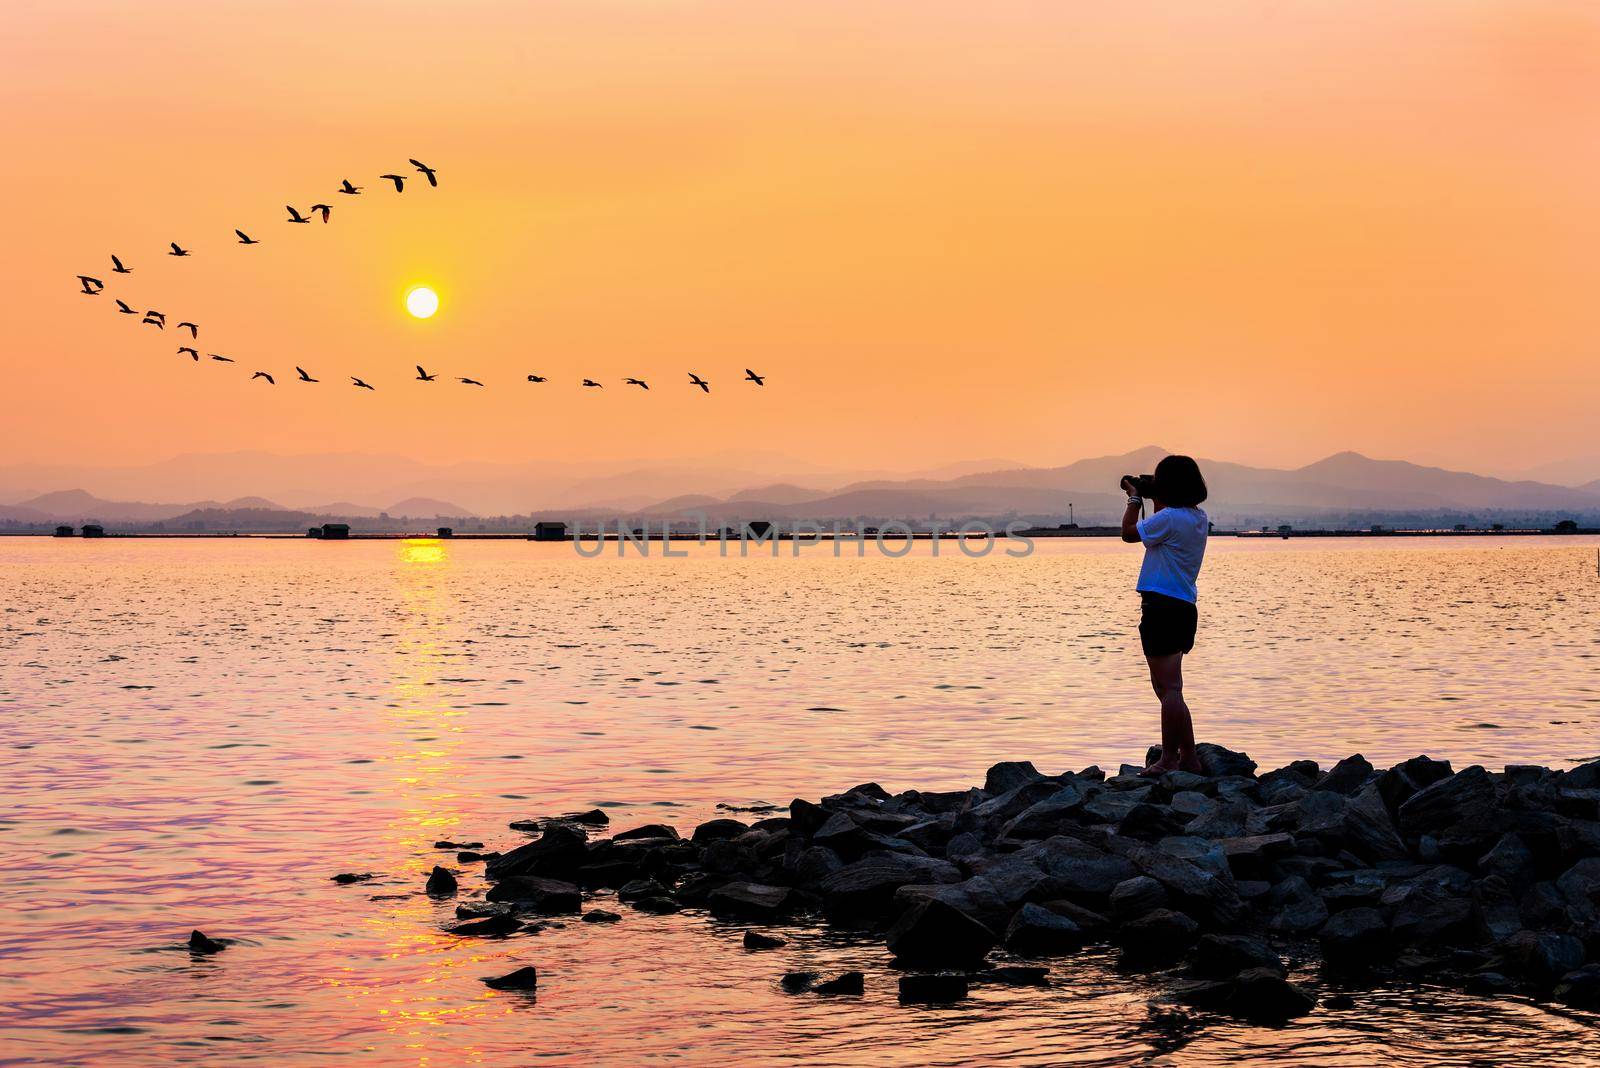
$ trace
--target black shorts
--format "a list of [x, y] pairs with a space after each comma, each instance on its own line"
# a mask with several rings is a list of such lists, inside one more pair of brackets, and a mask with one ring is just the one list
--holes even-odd
[[1197, 625], [1197, 609], [1194, 603], [1153, 592], [1141, 591], [1142, 613], [1139, 631], [1144, 653], [1148, 656], [1156, 656], [1190, 652], [1194, 647]]

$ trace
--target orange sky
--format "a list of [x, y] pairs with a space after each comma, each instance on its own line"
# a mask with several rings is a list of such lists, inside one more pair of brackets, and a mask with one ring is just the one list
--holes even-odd
[[[1, 461], [142, 462], [185, 451], [366, 449], [440, 459], [692, 456], [748, 441], [821, 459], [911, 467], [979, 455], [1050, 464], [1155, 442], [1213, 457], [1292, 466], [1341, 448], [1499, 470], [1594, 454], [1600, 302], [1600, 15], [1582, 2], [941, 3], [700, 3], [648, 0], [518, 3], [9, 2], [0, 13], [0, 194], [7, 206], [0, 269], [7, 311]], [[96, 274], [132, 303], [201, 322], [203, 347], [240, 361], [197, 366], [173, 352], [179, 342], [77, 293], [76, 273]], [[376, 177], [414, 155], [438, 166], [442, 187], [391, 194]], [[417, 281], [439, 289], [444, 308], [428, 323], [407, 318], [400, 297]], [[282, 204], [334, 203], [331, 225], [288, 226]], [[746, 365], [772, 376], [764, 392], [736, 383]], [[432, 387], [407, 380], [417, 361], [443, 373]], [[317, 387], [288, 383], [296, 363], [325, 380]], [[343, 176], [369, 187], [358, 199], [333, 194]], [[690, 369], [713, 381], [709, 398], [683, 384]], [[281, 376], [274, 389], [246, 379], [258, 366]], [[187, 261], [161, 255], [170, 239], [195, 249]], [[232, 244], [235, 225], [264, 240], [254, 249]], [[649, 395], [621, 388], [626, 374], [651, 380]], [[481, 392], [442, 379], [459, 373], [488, 382]], [[114, 251], [137, 273], [109, 274]]]

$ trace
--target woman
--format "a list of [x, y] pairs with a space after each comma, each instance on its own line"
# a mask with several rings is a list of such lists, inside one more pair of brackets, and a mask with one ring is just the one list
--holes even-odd
[[[1182, 657], [1193, 648], [1197, 626], [1196, 581], [1203, 559], [1209, 528], [1207, 514], [1198, 507], [1207, 497], [1207, 487], [1196, 462], [1188, 456], [1169, 455], [1157, 464], [1152, 483], [1124, 478], [1121, 486], [1129, 495], [1121, 526], [1123, 541], [1144, 543], [1145, 553], [1137, 584], [1142, 600], [1140, 635], [1153, 687], [1161, 705], [1161, 755], [1140, 774], [1153, 777], [1177, 769], [1200, 772], [1190, 712], [1183, 695]], [[1141, 482], [1151, 495], [1152, 515], [1142, 519]]]

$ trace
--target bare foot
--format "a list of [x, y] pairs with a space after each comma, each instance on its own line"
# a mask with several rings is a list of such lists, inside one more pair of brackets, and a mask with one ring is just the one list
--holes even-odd
[[1187, 760], [1179, 760], [1178, 769], [1196, 774], [1204, 774], [1202, 766], [1197, 758], [1191, 758]]
[[1137, 773], [1141, 777], [1157, 778], [1169, 772], [1178, 769], [1179, 765], [1177, 761], [1168, 762], [1164, 756]]

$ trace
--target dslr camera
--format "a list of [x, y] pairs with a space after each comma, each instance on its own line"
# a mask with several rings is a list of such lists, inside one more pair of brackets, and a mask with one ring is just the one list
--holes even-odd
[[1154, 497], [1156, 490], [1156, 480], [1154, 475], [1149, 474], [1133, 475], [1123, 475], [1119, 486], [1128, 493], [1144, 498]]

